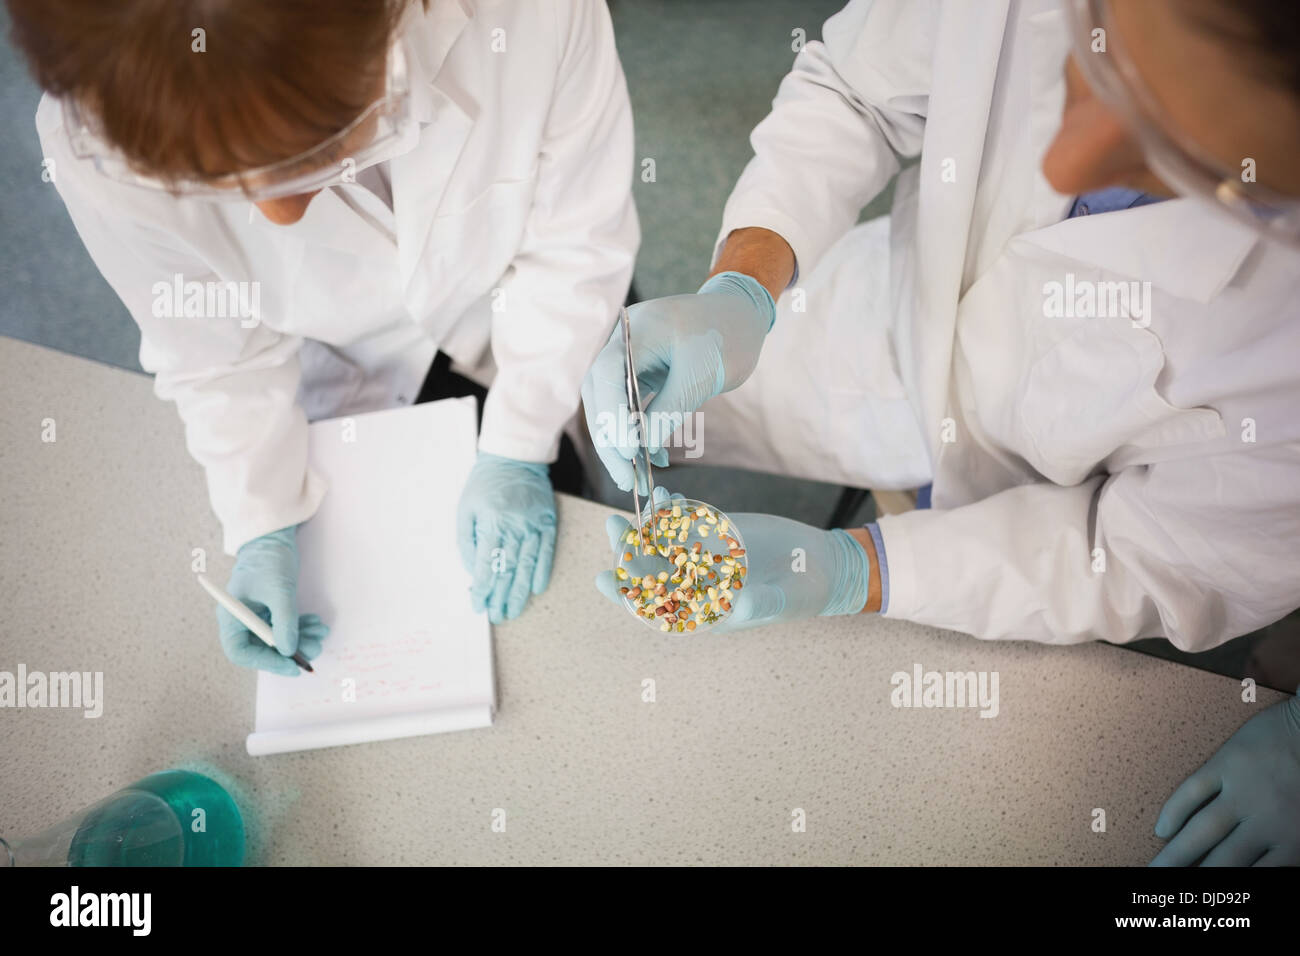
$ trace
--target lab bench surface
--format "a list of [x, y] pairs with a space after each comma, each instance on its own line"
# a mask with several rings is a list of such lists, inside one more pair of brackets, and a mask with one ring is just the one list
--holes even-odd
[[[991, 642], [877, 617], [822, 619], [723, 637], [660, 636], [598, 597], [591, 581], [608, 560], [604, 507], [562, 496], [554, 579], [518, 620], [494, 629], [500, 711], [490, 729], [259, 758], [243, 750], [253, 719], [255, 675], [227, 664], [219, 648], [212, 604], [192, 578], [197, 548], [218, 581], [229, 572], [200, 469], [188, 456], [175, 409], [153, 398], [150, 379], [12, 340], [0, 338], [0, 590], [8, 604], [0, 624], [0, 670], [103, 672], [103, 715], [92, 719], [73, 709], [0, 709], [0, 835], [27, 836], [149, 772], [174, 766], [202, 770], [228, 785], [245, 811], [252, 864], [1143, 864], [1160, 849], [1153, 825], [1164, 799], [1246, 719], [1281, 696], [1265, 690], [1249, 705], [1233, 680], [1101, 644], [1060, 647]], [[892, 675], [923, 671], [997, 673], [999, 713], [984, 719], [977, 708], [895, 708]]]

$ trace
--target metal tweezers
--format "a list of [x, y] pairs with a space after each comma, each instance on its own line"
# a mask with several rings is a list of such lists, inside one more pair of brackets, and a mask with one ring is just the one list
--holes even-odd
[[[627, 311], [624, 307], [619, 314], [624, 345], [625, 379], [628, 407], [637, 436], [637, 447], [632, 459], [634, 476], [633, 491], [636, 518], [638, 525], [638, 549], [643, 545], [640, 535], [642, 512], [639, 492], [640, 472], [638, 468], [638, 459], [643, 457], [649, 506], [653, 509], [653, 490], [655, 486], [649, 451], [645, 417], [636, 377], [631, 344], [630, 324]], [[655, 549], [658, 549], [657, 523], [652, 512], [649, 516]]]

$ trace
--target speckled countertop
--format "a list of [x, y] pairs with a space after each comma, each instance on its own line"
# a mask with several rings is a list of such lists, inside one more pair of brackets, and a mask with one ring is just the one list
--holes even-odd
[[[192, 549], [206, 549], [211, 574], [223, 581], [229, 568], [198, 466], [187, 455], [176, 411], [152, 396], [150, 379], [0, 337], [0, 587], [7, 606], [0, 624], [0, 670], [103, 671], [105, 704], [100, 719], [61, 709], [0, 709], [0, 835], [29, 835], [147, 773], [169, 767], [199, 768], [227, 784], [242, 805], [249, 827], [249, 862], [264, 864], [618, 864], [622, 863], [1141, 864], [1160, 848], [1151, 830], [1162, 802], [1238, 725], [1281, 695], [1261, 689], [1259, 704], [1243, 704], [1236, 681], [1108, 646], [1045, 647], [1022, 643], [990, 643], [910, 624], [866, 617], [820, 620], [725, 638], [686, 639], [653, 633], [596, 596], [591, 581], [606, 559], [603, 507], [563, 497], [558, 551], [551, 588], [519, 620], [494, 630], [500, 712], [492, 729], [253, 759], [243, 749], [253, 718], [255, 676], [226, 664], [218, 645], [212, 607], [191, 576]], [[1001, 712], [985, 720], [975, 710], [893, 708], [891, 675], [920, 663], [925, 670], [998, 672]], [[1093, 808], [1106, 810], [1106, 833], [1092, 832]], [[45, 419], [55, 420], [56, 442], [40, 440]], [[505, 810], [506, 832], [493, 832], [493, 810]], [[642, 701], [645, 680], [654, 681], [654, 702]], [[804, 833], [791, 827], [797, 810], [807, 819]]]

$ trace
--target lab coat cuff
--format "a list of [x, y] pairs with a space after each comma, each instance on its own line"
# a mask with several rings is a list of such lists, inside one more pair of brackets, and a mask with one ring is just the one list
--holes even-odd
[[881, 615], [894, 618], [911, 619], [918, 608], [918, 597], [915, 593], [917, 578], [913, 544], [904, 519], [916, 513], [909, 512], [902, 515], [882, 515], [876, 524], [868, 526], [880, 557], [882, 585], [882, 600]]
[[478, 446], [478, 452], [529, 463], [551, 464], [558, 458], [559, 440], [558, 434], [548, 443], [533, 436], [513, 435], [485, 427], [480, 435]]
[[728, 208], [715, 246], [710, 269], [715, 267], [727, 239], [733, 231], [745, 228], [765, 228], [780, 235], [790, 246], [795, 256], [795, 268], [787, 290], [796, 284], [802, 270], [808, 270], [824, 250], [818, 250], [813, 241], [801, 224], [783, 212], [769, 207], [757, 208], [746, 208], [742, 202], [734, 209]]
[[328, 488], [326, 481], [315, 473], [309, 470], [304, 480], [301, 493], [294, 501], [276, 504], [263, 503], [255, 510], [251, 510], [223, 520], [223, 549], [227, 555], [235, 556], [241, 546], [264, 535], [303, 523], [315, 515]]
[[882, 535], [877, 523], [871, 523], [865, 526], [873, 541], [881, 582], [881, 597], [882, 601], [879, 613], [883, 615], [887, 614], [889, 608], [890, 594], [890, 586], [889, 567]]
[[[525, 462], [549, 464], [557, 459], [561, 432], [565, 423], [573, 414], [573, 408], [561, 405], [542, 382], [535, 378], [530, 381], [532, 388], [522, 387], [525, 379], [516, 370], [499, 368], [494, 383], [484, 401], [478, 446], [480, 452]], [[577, 385], [573, 389], [575, 407], [577, 403]]]

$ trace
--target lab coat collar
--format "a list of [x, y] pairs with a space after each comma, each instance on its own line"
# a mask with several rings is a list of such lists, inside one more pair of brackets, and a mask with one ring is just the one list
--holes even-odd
[[[437, 143], [429, 143], [420, 135], [387, 160], [391, 164], [393, 197], [399, 249], [406, 247], [403, 263], [403, 278], [408, 278], [417, 260], [420, 242], [401, 242], [401, 238], [410, 238], [420, 216], [428, 220], [429, 202], [436, 201], [450, 176], [451, 166], [434, 171], [420, 165], [431, 151], [458, 156], [473, 124], [471, 113], [477, 116], [477, 109], [468, 97], [459, 97], [468, 109], [439, 88], [439, 73], [449, 53], [469, 23], [472, 10], [469, 0], [440, 0], [425, 14], [420, 4], [411, 4], [397, 32], [407, 58], [410, 89], [409, 108], [421, 131], [435, 122], [439, 124]], [[364, 257], [392, 253], [393, 236], [358, 219], [354, 210], [331, 189], [324, 189], [312, 202], [302, 220], [291, 226], [274, 225], [251, 206], [250, 221], [260, 227], [293, 236], [309, 244], [326, 246]]]
[[927, 125], [927, 145], [930, 129], [944, 129], [943, 147], [921, 149], [920, 179], [945, 183], [942, 189], [920, 189], [917, 199], [915, 250], [918, 271], [913, 308], [922, 331], [915, 342], [900, 344], [900, 360], [909, 392], [918, 395], [919, 416], [935, 460], [942, 449], [938, 424], [947, 414], [954, 329], [972, 223], [978, 177], [960, 174], [954, 182], [946, 183], [941, 165], [954, 162], [957, 169], [978, 170], [982, 162], [992, 100], [1010, 5], [1009, 0], [989, 0], [979, 3], [947, 5], [941, 18], [935, 49], [997, 51], [997, 55], [936, 57], [933, 66], [932, 87], [964, 91], [962, 96], [941, 102], [931, 100]]
[[1102, 268], [1107, 272], [1150, 283], [1173, 296], [1201, 303], [1211, 302], [1229, 283], [1260, 238], [1256, 232], [1200, 198], [1179, 198], [1116, 212], [1075, 217], [1020, 236], [1017, 241], [1024, 241], [1067, 258]]
[[422, 134], [413, 149], [393, 159], [391, 169], [399, 270], [404, 289], [415, 296], [426, 294], [428, 290], [412, 290], [411, 285], [417, 280], [427, 238], [448, 183], [479, 114], [479, 105], [453, 72], [442, 69], [447, 56], [469, 23], [474, 8], [464, 0], [448, 0], [433, 4], [430, 14], [421, 17], [406, 34], [412, 56], [412, 111], [422, 127], [436, 127]]
[[431, 90], [450, 51], [470, 21], [474, 9], [468, 0], [437, 0], [426, 15], [418, 2], [410, 4], [399, 31], [404, 40], [411, 86], [411, 106], [413, 117], [424, 126], [431, 123], [437, 118], [437, 106]]

